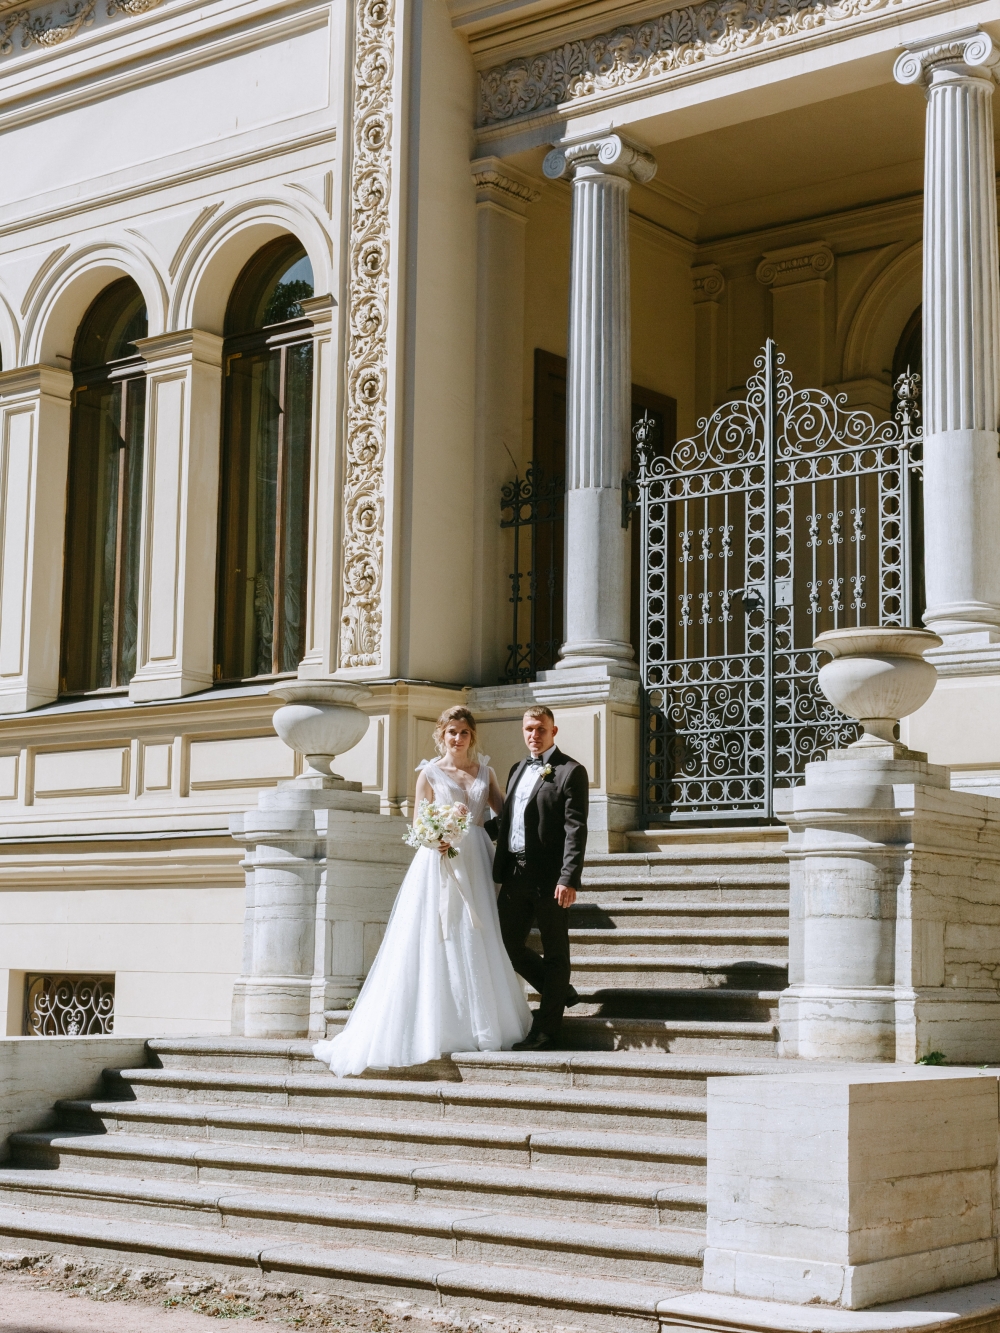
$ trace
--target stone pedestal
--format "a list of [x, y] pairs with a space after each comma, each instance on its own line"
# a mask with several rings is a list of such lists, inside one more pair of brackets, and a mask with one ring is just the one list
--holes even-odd
[[993, 70], [1000, 57], [991, 37], [977, 29], [967, 29], [910, 47], [896, 62], [895, 75], [901, 83], [923, 85], [927, 98], [924, 194], [923, 363], [925, 568], [927, 604], [924, 622], [945, 638], [945, 648], [986, 649], [1000, 638], [1000, 565], [994, 557], [996, 515], [1000, 510], [1000, 467], [997, 426], [1000, 397], [1000, 273], [992, 112]]
[[566, 570], [565, 635], [559, 667], [615, 666], [637, 676], [630, 636], [630, 536], [621, 523], [621, 483], [630, 457], [631, 335], [628, 196], [632, 180], [649, 181], [657, 171], [653, 156], [614, 134], [564, 145], [549, 152], [542, 167], [548, 178], [573, 178], [572, 244], [567, 379]]
[[306, 773], [259, 795], [257, 808], [231, 818], [232, 837], [247, 848], [243, 970], [234, 990], [232, 1034], [260, 1038], [326, 1037], [326, 1012], [341, 1008], [356, 996], [377, 952], [395, 897], [413, 853], [403, 844], [404, 820], [380, 814], [380, 797], [331, 771], [331, 762], [362, 740], [370, 723], [358, 705], [369, 700], [367, 687], [328, 679], [284, 682], [270, 691], [284, 702], [272, 720], [283, 741], [307, 759]]
[[341, 1008], [357, 994], [378, 949], [397, 892], [413, 853], [403, 844], [404, 820], [380, 814], [378, 795], [362, 793], [360, 783], [314, 776], [296, 779], [261, 794], [257, 808], [230, 819], [232, 836], [248, 850], [243, 864], [247, 875], [243, 973], [234, 989], [232, 1034], [253, 1037], [320, 1039], [326, 1035], [325, 1011]]
[[949, 789], [949, 770], [900, 745], [859, 744], [807, 766], [805, 785], [776, 792], [776, 811], [790, 830], [790, 987], [782, 994], [779, 1013], [783, 1055], [806, 1058], [913, 1062], [937, 1050], [951, 1063], [1000, 1061], [1000, 800]]
[[[702, 1285], [707, 1291], [812, 1307], [826, 1305], [857, 1309], [994, 1278], [997, 1272], [993, 1222], [993, 1176], [997, 1163], [997, 1079], [995, 1073], [923, 1069], [875, 1069], [856, 1066], [842, 1070], [794, 1068], [777, 1075], [713, 1079], [708, 1082], [708, 1221]], [[737, 1328], [798, 1327], [771, 1315], [765, 1306], [754, 1320], [743, 1310]], [[908, 1327], [906, 1316], [883, 1314], [883, 1329]], [[831, 1328], [824, 1320], [804, 1327]], [[862, 1326], [837, 1322], [844, 1331]]]

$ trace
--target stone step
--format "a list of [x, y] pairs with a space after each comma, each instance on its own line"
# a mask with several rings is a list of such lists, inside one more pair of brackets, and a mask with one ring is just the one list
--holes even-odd
[[479, 1208], [498, 1208], [505, 1212], [653, 1226], [678, 1225], [689, 1228], [701, 1225], [705, 1207], [705, 1147], [696, 1140], [680, 1140], [678, 1152], [668, 1159], [646, 1159], [647, 1174], [618, 1176], [591, 1170], [584, 1153], [573, 1171], [548, 1170], [544, 1157], [527, 1167], [509, 1168], [462, 1161], [438, 1162], [368, 1153], [352, 1154], [269, 1148], [265, 1156], [254, 1143], [207, 1144], [198, 1140], [164, 1140], [133, 1135], [68, 1134], [53, 1130], [19, 1135], [14, 1148], [16, 1166], [40, 1171], [56, 1185], [56, 1172], [119, 1177], [236, 1184], [257, 1190], [304, 1191], [312, 1195], [371, 1198], [396, 1202], [441, 1201]]
[[335, 1077], [318, 1062], [314, 1062], [315, 1073], [290, 1075], [212, 1071], [138, 1069], [105, 1072], [106, 1085], [115, 1099], [131, 1096], [136, 1100], [74, 1101], [59, 1104], [68, 1108], [88, 1107], [102, 1117], [128, 1115], [137, 1107], [170, 1106], [172, 1115], [178, 1107], [207, 1109], [245, 1107], [255, 1110], [287, 1109], [296, 1114], [354, 1118], [368, 1114], [378, 1119], [400, 1115], [411, 1120], [447, 1122], [451, 1120], [536, 1129], [568, 1126], [582, 1118], [588, 1127], [654, 1133], [669, 1119], [674, 1133], [703, 1133], [705, 1106], [702, 1097], [608, 1090], [592, 1086], [579, 1088], [472, 1085], [389, 1079], [373, 1080]]
[[726, 865], [712, 866], [695, 866], [674, 860], [660, 863], [644, 856], [622, 864], [587, 861], [582, 876], [583, 889], [630, 891], [632, 887], [645, 890], [660, 890], [668, 896], [682, 893], [686, 895], [708, 890], [742, 891], [743, 898], [752, 901], [764, 892], [771, 892], [778, 896], [787, 889], [789, 878], [786, 862], [744, 864], [736, 860]]
[[574, 1012], [564, 1017], [560, 1040], [567, 1047], [590, 1051], [659, 1051], [681, 1055], [760, 1056], [766, 1051], [777, 1057], [779, 1036], [777, 1024], [773, 1022], [690, 1022], [659, 1020], [651, 1018], [604, 1018], [598, 1015], [577, 1017]]
[[766, 878], [737, 873], [727, 876], [693, 876], [682, 878], [643, 877], [635, 875], [584, 874], [580, 892], [584, 900], [603, 905], [604, 901], [642, 901], [650, 903], [694, 905], [707, 904], [748, 905], [762, 901], [788, 904], [788, 877], [774, 875]]
[[683, 929], [687, 928], [732, 930], [754, 932], [761, 929], [783, 930], [788, 935], [788, 899], [733, 903], [725, 902], [694, 902], [683, 899], [664, 901], [662, 896], [653, 901], [640, 891], [624, 896], [620, 893], [599, 898], [589, 894], [585, 886], [577, 903], [569, 909], [571, 929], [598, 929], [627, 930], [651, 928]]
[[[317, 1113], [280, 1107], [233, 1106], [176, 1102], [97, 1102], [81, 1100], [59, 1103], [60, 1124], [67, 1128], [98, 1132], [194, 1139], [217, 1143], [252, 1139], [261, 1145], [325, 1151], [403, 1153], [412, 1157], [477, 1160], [495, 1164], [528, 1165], [537, 1145], [550, 1133], [565, 1135], [576, 1128], [569, 1117], [555, 1118], [547, 1126], [541, 1114], [532, 1123], [510, 1124], [487, 1118], [472, 1120], [446, 1116], [436, 1119], [402, 1118], [399, 1105], [388, 1104], [383, 1116]], [[639, 1115], [604, 1118], [603, 1133], [703, 1139], [705, 1131], [704, 1099], [684, 1098], [693, 1105], [686, 1115], [666, 1115], [650, 1106], [645, 1116]], [[598, 1127], [586, 1113], [578, 1118], [579, 1132]], [[595, 1163], [598, 1169], [616, 1173], [613, 1155], [607, 1161]], [[536, 1100], [541, 1091], [532, 1090]]]
[[705, 1243], [704, 1229], [655, 1228], [536, 1218], [460, 1207], [368, 1200], [317, 1199], [306, 1194], [242, 1189], [225, 1184], [117, 1179], [66, 1172], [56, 1181], [51, 1172], [0, 1168], [0, 1199], [6, 1207], [49, 1208], [57, 1200], [64, 1212], [159, 1224], [183, 1220], [201, 1229], [281, 1235], [320, 1244], [348, 1245], [491, 1264], [532, 1264], [561, 1273], [618, 1276], [666, 1281], [678, 1287], [700, 1284], [700, 1264]]
[[571, 954], [573, 984], [577, 988], [606, 988], [657, 989], [734, 987], [745, 990], [762, 989], [784, 989], [787, 983], [787, 957], [759, 956], [752, 948], [743, 953], [731, 952], [712, 957], [685, 952], [669, 955], [608, 951], [578, 955]]
[[645, 852], [596, 853], [587, 856], [584, 869], [584, 880], [627, 877], [636, 880], [653, 880], [663, 878], [671, 882], [678, 882], [686, 878], [721, 879], [749, 876], [761, 880], [788, 880], [788, 862], [783, 848], [771, 847], [762, 848], [720, 845], [690, 848], [674, 848]]
[[629, 1052], [511, 1052], [456, 1053], [451, 1059], [463, 1082], [538, 1086], [597, 1087], [705, 1096], [708, 1077], [730, 1077], [774, 1072], [773, 1063], [768, 1059], [668, 1055], [658, 1052], [639, 1053]]
[[768, 825], [711, 826], [675, 824], [671, 827], [633, 831], [626, 834], [628, 850], [632, 852], [666, 848], [715, 846], [783, 847], [787, 844], [788, 832], [784, 824]]
[[57, 1251], [97, 1260], [134, 1263], [136, 1254], [167, 1261], [176, 1271], [232, 1277], [264, 1274], [276, 1280], [308, 1278], [312, 1289], [338, 1294], [359, 1294], [378, 1299], [409, 1299], [422, 1305], [439, 1304], [450, 1309], [484, 1310], [496, 1317], [537, 1320], [540, 1310], [561, 1312], [565, 1321], [615, 1333], [658, 1333], [657, 1306], [683, 1289], [662, 1283], [626, 1282], [612, 1277], [564, 1276], [537, 1266], [502, 1266], [352, 1247], [322, 1246], [258, 1232], [232, 1233], [223, 1230], [132, 1221], [30, 1209], [0, 1208], [0, 1237], [41, 1253]]
[[[587, 957], [604, 955], [611, 951], [615, 954], [670, 958], [731, 958], [734, 953], [757, 960], [777, 960], [787, 966], [788, 930], [749, 924], [740, 928], [658, 927], [581, 928], [571, 924], [569, 932], [571, 954], [575, 966], [581, 966]], [[531, 946], [541, 950], [540, 935], [536, 928], [529, 936]]]
[[[692, 987], [677, 989], [630, 988], [626, 987], [599, 988], [581, 986], [576, 989], [581, 1001], [567, 1012], [572, 1017], [600, 1017], [608, 1019], [654, 1019], [672, 1022], [777, 1022], [780, 991], [731, 987]], [[534, 992], [529, 992], [529, 1001], [537, 1004], [539, 997]]]
[[[703, 1095], [708, 1076], [733, 1076], [771, 1071], [769, 1063], [758, 1066], [750, 1059], [680, 1057], [654, 1053], [599, 1052], [591, 1054], [555, 1052], [476, 1052], [451, 1055], [419, 1071], [367, 1071], [363, 1078], [380, 1080], [415, 1076], [427, 1080], [539, 1086], [582, 1087]], [[194, 1071], [319, 1072], [323, 1067], [314, 1060], [310, 1041], [300, 1040], [206, 1038], [157, 1038], [146, 1043], [152, 1060], [165, 1067]], [[688, 998], [688, 992], [656, 992]], [[773, 1001], [776, 992], [766, 996]], [[711, 992], [721, 996], [729, 992]]]

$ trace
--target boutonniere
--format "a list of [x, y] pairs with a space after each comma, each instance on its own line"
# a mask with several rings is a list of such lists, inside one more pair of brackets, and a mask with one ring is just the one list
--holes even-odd
[[554, 770], [550, 764], [546, 764], [542, 771], [542, 781], [551, 781], [554, 774]]

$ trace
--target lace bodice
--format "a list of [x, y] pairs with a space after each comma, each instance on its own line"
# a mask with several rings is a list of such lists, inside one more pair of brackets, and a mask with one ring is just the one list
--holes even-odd
[[479, 772], [468, 791], [453, 777], [441, 768], [439, 760], [421, 763], [418, 770], [424, 773], [431, 785], [436, 801], [444, 803], [461, 802], [469, 808], [471, 823], [482, 826], [490, 815], [488, 801], [490, 781], [490, 756], [483, 756], [480, 760]]

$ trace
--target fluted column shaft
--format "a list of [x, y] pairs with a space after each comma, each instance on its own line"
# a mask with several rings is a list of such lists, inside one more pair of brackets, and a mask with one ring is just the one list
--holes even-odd
[[628, 197], [632, 180], [650, 180], [656, 169], [651, 156], [613, 135], [555, 150], [545, 158], [544, 173], [551, 178], [570, 174], [573, 182], [572, 243], [567, 382], [567, 442], [565, 582], [565, 635], [558, 667], [612, 667], [627, 674], [637, 674], [630, 637], [630, 538], [621, 525], [621, 480], [628, 468], [631, 402], [631, 331]]
[[996, 532], [1000, 517], [1000, 461], [998, 457], [998, 406], [1000, 402], [1000, 283], [992, 112], [993, 77], [989, 68], [999, 59], [990, 38], [982, 32], [967, 32], [907, 51], [896, 63], [896, 77], [902, 83], [923, 83], [927, 95], [924, 201], [923, 352], [925, 578], [927, 599], [924, 623], [958, 647], [954, 636], [970, 636], [969, 645], [1000, 640], [1000, 562], [996, 555]]

